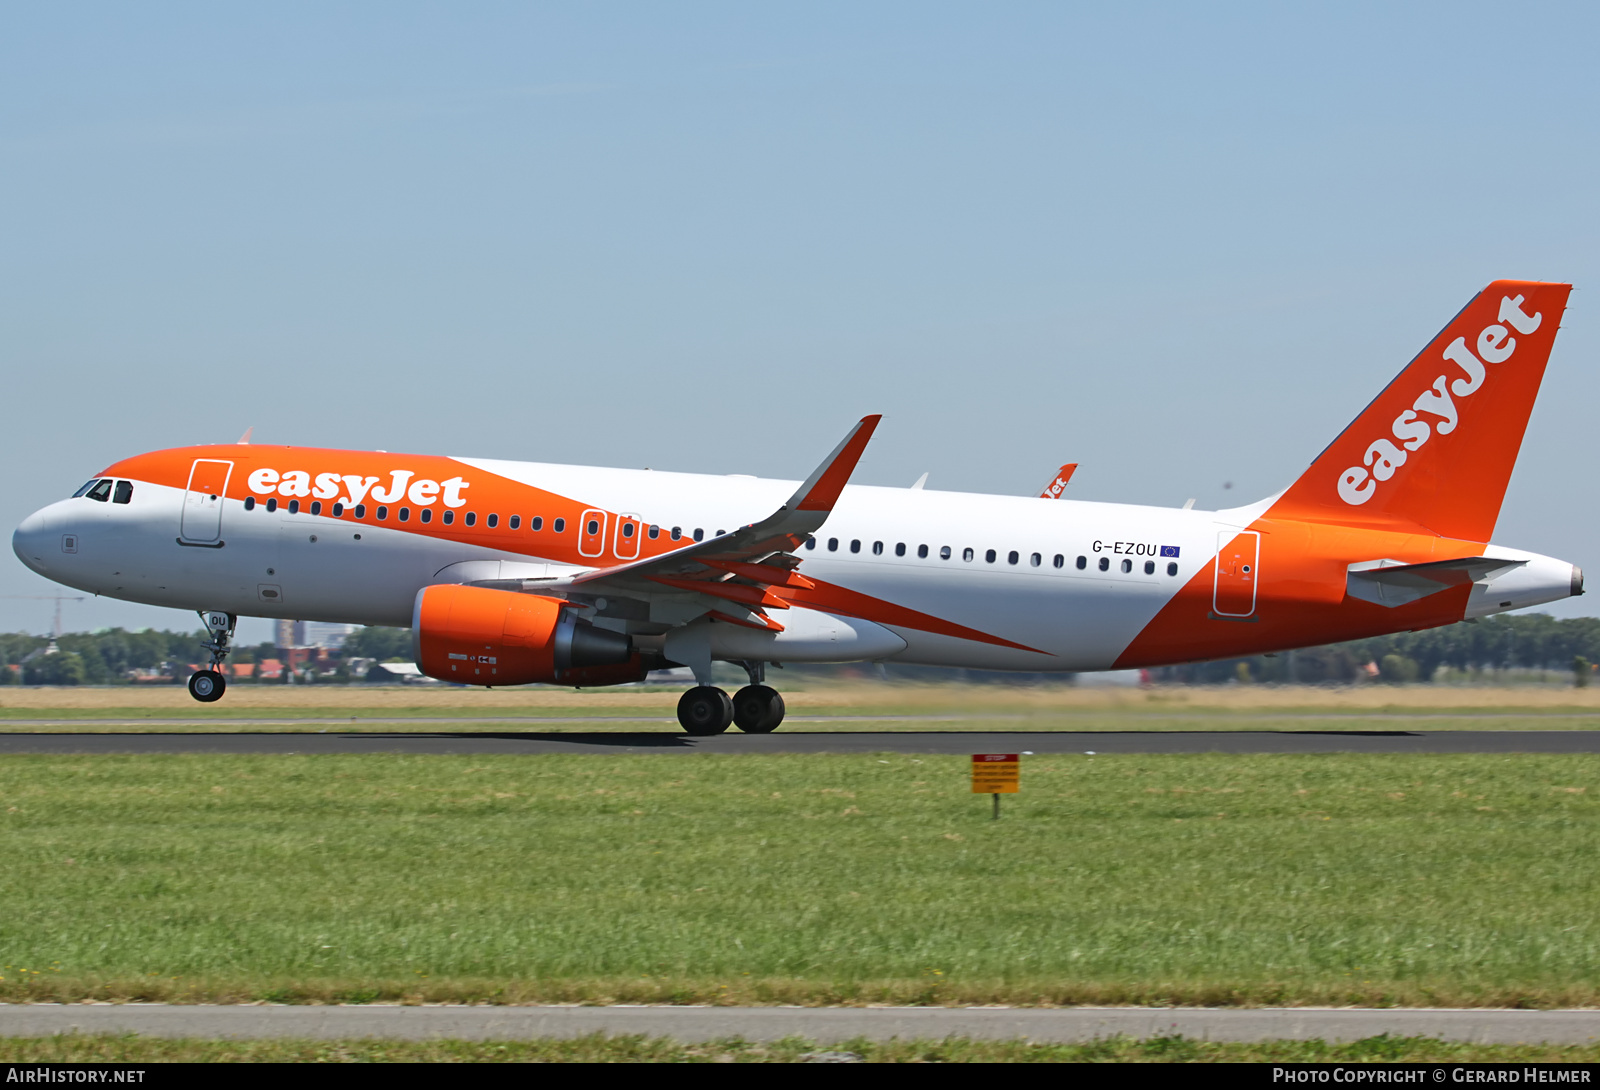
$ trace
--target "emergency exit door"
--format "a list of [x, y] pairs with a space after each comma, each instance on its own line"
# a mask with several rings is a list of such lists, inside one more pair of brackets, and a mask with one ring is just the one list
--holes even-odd
[[1257, 531], [1230, 531], [1218, 533], [1213, 610], [1218, 616], [1239, 618], [1250, 617], [1255, 612], [1258, 577], [1260, 535]]

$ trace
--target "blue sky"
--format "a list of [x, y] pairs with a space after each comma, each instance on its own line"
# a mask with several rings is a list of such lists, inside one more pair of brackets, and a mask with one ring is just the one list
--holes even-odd
[[[0, 521], [13, 525], [119, 456], [153, 448], [232, 439], [252, 424], [258, 441], [801, 477], [859, 415], [886, 414], [858, 479], [984, 492], [1035, 493], [1064, 460], [1082, 462], [1072, 497], [1216, 507], [1282, 489], [1474, 292], [1497, 277], [1572, 281], [1575, 292], [1496, 538], [1600, 570], [1592, 470], [1596, 340], [1586, 290], [1597, 283], [1597, 9], [1581, 5], [744, 5], [12, 5], [0, 18], [0, 422]], [[101, 601], [66, 605], [67, 626], [186, 625], [186, 615]], [[0, 629], [47, 630], [51, 603], [0, 598]], [[55, 588], [10, 559], [0, 567], [0, 595], [49, 594]], [[1558, 615], [1592, 614], [1583, 598], [1551, 608]]]

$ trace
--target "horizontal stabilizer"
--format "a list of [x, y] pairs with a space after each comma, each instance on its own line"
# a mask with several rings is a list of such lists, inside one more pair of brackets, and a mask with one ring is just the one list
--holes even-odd
[[1499, 559], [1479, 556], [1409, 565], [1396, 560], [1385, 559], [1350, 565], [1347, 574], [1347, 593], [1352, 597], [1390, 608], [1398, 607], [1453, 587], [1490, 581], [1507, 571], [1525, 565], [1527, 561]]

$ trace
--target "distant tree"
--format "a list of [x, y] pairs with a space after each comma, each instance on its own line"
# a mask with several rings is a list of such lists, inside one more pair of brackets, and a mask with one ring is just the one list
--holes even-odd
[[408, 629], [369, 626], [358, 630], [347, 637], [342, 650], [343, 656], [347, 658], [357, 657], [370, 658], [379, 661], [402, 661], [409, 662], [413, 660], [412, 632]]
[[76, 686], [85, 683], [87, 674], [82, 656], [73, 652], [59, 651], [53, 654], [42, 655], [24, 665], [24, 680], [26, 684], [36, 685]]

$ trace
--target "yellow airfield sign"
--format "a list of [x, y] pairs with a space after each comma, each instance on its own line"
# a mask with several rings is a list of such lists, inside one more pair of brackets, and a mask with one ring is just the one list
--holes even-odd
[[1018, 792], [1020, 776], [1020, 754], [972, 754], [971, 775], [971, 789], [973, 793], [997, 794]]

